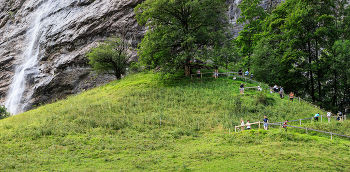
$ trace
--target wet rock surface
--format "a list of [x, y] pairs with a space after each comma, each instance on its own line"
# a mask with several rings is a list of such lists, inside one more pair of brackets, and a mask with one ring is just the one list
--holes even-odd
[[[92, 72], [85, 55], [88, 50], [110, 36], [123, 33], [135, 49], [145, 33], [146, 29], [138, 25], [133, 10], [136, 6], [145, 0], [14, 0], [10, 1], [6, 0], [0, 0], [0, 104], [4, 104], [7, 95], [17, 67], [25, 61], [24, 53], [27, 49], [29, 39], [27, 33], [33, 27], [33, 23], [36, 17], [35, 15], [40, 6], [51, 1], [60, 5], [53, 5], [41, 20], [40, 29], [37, 39], [38, 65], [36, 66], [39, 72], [29, 75], [26, 80], [26, 89], [21, 103], [27, 104], [26, 109], [30, 109], [34, 105], [48, 103], [54, 100], [89, 89], [115, 79], [115, 77], [110, 75], [103, 75], [97, 76]], [[227, 14], [234, 27], [232, 32], [237, 36], [242, 27], [235, 22], [241, 13], [237, 6], [243, 0], [227, 0], [229, 6]], [[270, 4], [277, 4], [281, 0], [263, 0], [261, 5], [267, 8]], [[130, 50], [131, 60], [137, 60], [137, 55], [135, 51]]]
[[[27, 109], [31, 108], [33, 104], [47, 103], [53, 100], [63, 98], [70, 94], [74, 94], [107, 82], [115, 78], [109, 75], [102, 75], [97, 77], [91, 71], [85, 56], [90, 47], [96, 46], [98, 42], [104, 41], [107, 37], [121, 33], [126, 34], [126, 38], [132, 43], [133, 48], [136, 48], [146, 30], [138, 25], [134, 17], [133, 8], [143, 0], [59, 0], [59, 5], [54, 5], [46, 15], [45, 13], [40, 26], [40, 34], [36, 43], [39, 45], [38, 68], [41, 73], [34, 76], [29, 75], [26, 81], [26, 90], [23, 97], [23, 103], [28, 103]], [[35, 19], [35, 12], [43, 4], [48, 2], [48, 0], [18, 0], [12, 1], [0, 0], [0, 103], [3, 104], [14, 76], [15, 70], [25, 60], [23, 55], [26, 50], [29, 41], [26, 33], [33, 27], [33, 23]], [[136, 52], [130, 51], [133, 60], [137, 60]]]

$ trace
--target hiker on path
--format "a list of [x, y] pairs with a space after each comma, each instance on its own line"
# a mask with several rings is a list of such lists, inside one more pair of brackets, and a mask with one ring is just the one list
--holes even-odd
[[293, 103], [294, 93], [294, 92], [292, 92], [288, 95], [290, 96], [290, 99]]
[[287, 133], [287, 125], [286, 127], [288, 120], [286, 120], [283, 124], [283, 126], [282, 126], [285, 130]]
[[242, 117], [241, 119], [241, 129], [243, 132], [244, 128], [244, 122]]
[[263, 125], [265, 130], [267, 130], [268, 124], [268, 119], [265, 115], [263, 120], [264, 124]]
[[338, 114], [338, 120], [341, 121], [342, 121], [342, 114], [339, 110], [337, 116]]
[[315, 113], [314, 120], [318, 122], [319, 114], [318, 112], [316, 115]]
[[241, 78], [242, 76], [242, 69], [239, 69], [238, 74]]
[[197, 73], [197, 79], [201, 77], [201, 73], [199, 69], [198, 69], [196, 73]]
[[258, 91], [262, 91], [262, 89], [260, 85], [258, 85], [257, 88]]
[[327, 114], [328, 122], [330, 122], [331, 116], [332, 115], [331, 111], [328, 111]]
[[279, 92], [281, 100], [282, 99], [284, 98], [283, 93], [283, 87], [281, 87]]
[[276, 84], [273, 88], [275, 93], [276, 92], [277, 94], [278, 90], [278, 86]]
[[244, 85], [247, 85], [242, 83], [241, 84], [239, 88], [241, 94], [244, 94]]
[[249, 75], [249, 71], [248, 69], [245, 73], [245, 76], [248, 77]]
[[250, 125], [249, 120], [247, 120], [246, 127], [247, 125], [247, 130], [250, 130], [251, 128], [251, 123]]

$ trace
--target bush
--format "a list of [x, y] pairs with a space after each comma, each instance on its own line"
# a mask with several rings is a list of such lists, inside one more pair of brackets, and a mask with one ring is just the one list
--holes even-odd
[[0, 119], [3, 119], [9, 117], [11, 115], [10, 112], [7, 111], [6, 107], [2, 106], [0, 106]]

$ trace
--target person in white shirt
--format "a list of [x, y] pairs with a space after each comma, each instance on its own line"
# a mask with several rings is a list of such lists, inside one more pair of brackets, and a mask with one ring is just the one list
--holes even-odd
[[244, 128], [244, 122], [242, 117], [241, 119], [241, 129], [243, 132]]
[[328, 122], [330, 122], [331, 116], [332, 115], [331, 111], [328, 111], [327, 114]]
[[250, 130], [251, 128], [251, 123], [250, 125], [249, 120], [247, 120], [246, 127], [247, 125], [247, 130]]

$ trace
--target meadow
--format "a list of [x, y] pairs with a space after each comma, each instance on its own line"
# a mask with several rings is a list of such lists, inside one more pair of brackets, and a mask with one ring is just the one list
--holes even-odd
[[[327, 170], [348, 171], [350, 167], [350, 144], [349, 139], [337, 137], [330, 141], [330, 136], [312, 132], [307, 135], [296, 129], [290, 129], [287, 133], [278, 127], [271, 127], [268, 131], [258, 129], [256, 124], [252, 126], [253, 130], [233, 133], [234, 126], [239, 125], [241, 118], [253, 122], [262, 121], [264, 114], [268, 117], [270, 122], [281, 122], [287, 120], [311, 117], [320, 110], [305, 103], [296, 101], [292, 102], [286, 99], [280, 99], [278, 94], [271, 94], [266, 90], [260, 93], [254, 89], [247, 89], [244, 94], [239, 94], [238, 86], [243, 82], [224, 77], [216, 79], [209, 76], [201, 79], [179, 76], [167, 79], [160, 79], [158, 75], [151, 72], [145, 72], [128, 76], [122, 80], [114, 81], [106, 85], [79, 94], [0, 121], [0, 170], [5, 171], [164, 171], [228, 171], [245, 170], [266, 171], [289, 170], [322, 171]], [[349, 122], [316, 123], [306, 120], [302, 125], [350, 135]], [[246, 87], [257, 86], [253, 83], [247, 83]]]

